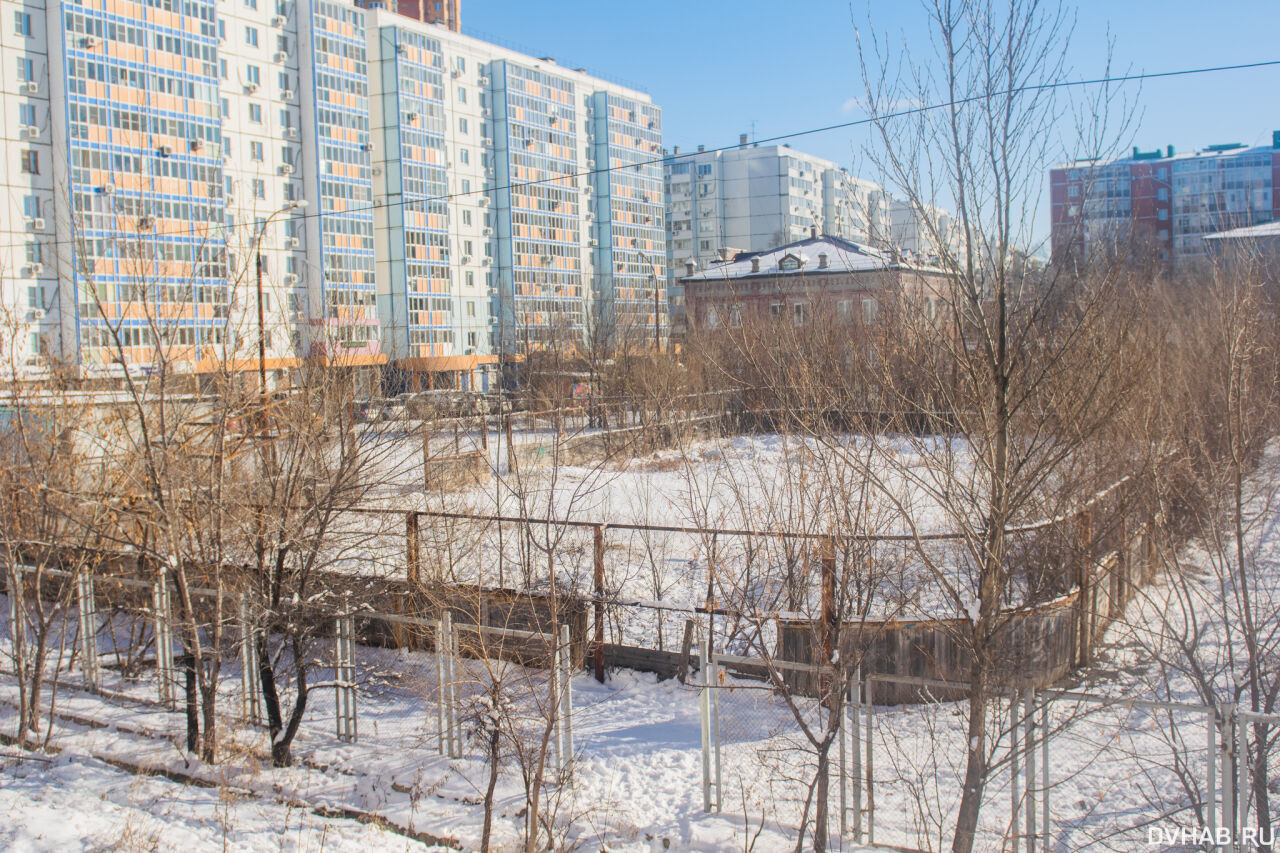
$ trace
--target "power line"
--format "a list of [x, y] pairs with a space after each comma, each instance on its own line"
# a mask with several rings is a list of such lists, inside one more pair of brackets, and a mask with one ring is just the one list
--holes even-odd
[[[799, 130], [755, 140], [753, 145], [766, 144], [924, 114], [935, 110], [967, 105], [1010, 95], [1060, 89], [1256, 69], [1280, 66], [1280, 59], [1227, 65], [1207, 66], [1156, 72], [1146, 72], [1069, 81], [1058, 81], [1030, 84], [1009, 89], [932, 104], [906, 108], [874, 116]], [[741, 148], [740, 142], [688, 153], [669, 154], [636, 162], [575, 172], [542, 179], [514, 182], [482, 189], [455, 192], [432, 196], [347, 208], [342, 214], [361, 213], [401, 206], [453, 200], [537, 186], [553, 185], [572, 180], [654, 165], [664, 165], [712, 153], [720, 153]], [[189, 230], [152, 230], [144, 236], [182, 236], [191, 234]], [[300, 214], [289, 218], [295, 221], [334, 215], [319, 211]], [[224, 223], [213, 227], [201, 237], [207, 239], [214, 234], [236, 229]], [[41, 244], [56, 247], [74, 245], [74, 241], [62, 241], [55, 239]], [[0, 245], [11, 249], [24, 247], [26, 242]]]

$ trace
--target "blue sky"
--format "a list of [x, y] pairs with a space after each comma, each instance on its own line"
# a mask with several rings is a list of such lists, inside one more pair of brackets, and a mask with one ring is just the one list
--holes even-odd
[[[925, 16], [917, 2], [885, 0], [761, 2], [754, 0], [651, 0], [627, 3], [593, 0], [462, 0], [463, 32], [536, 55], [556, 57], [557, 62], [648, 91], [663, 110], [665, 146], [730, 145], [744, 132], [761, 138], [860, 118], [856, 99], [862, 87], [855, 47], [855, 24], [866, 32], [869, 22], [901, 43], [903, 37], [923, 47]], [[1202, 2], [1130, 0], [1094, 1], [1075, 5], [1076, 23], [1069, 51], [1073, 79], [1101, 75], [1108, 35], [1114, 40], [1113, 70], [1151, 71], [1280, 59], [1280, 2], [1272, 0]], [[1221, 142], [1270, 143], [1272, 130], [1280, 130], [1280, 67], [1145, 82], [1129, 89], [1138, 109], [1135, 133], [1126, 142], [1146, 149], [1173, 144], [1181, 152]], [[866, 133], [855, 128], [792, 139], [792, 147], [839, 162], [858, 174]], [[1043, 236], [1047, 198], [1038, 205], [1036, 232]]]

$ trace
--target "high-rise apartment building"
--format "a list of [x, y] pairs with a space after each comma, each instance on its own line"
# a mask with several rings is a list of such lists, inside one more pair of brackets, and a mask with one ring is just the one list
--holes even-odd
[[1086, 161], [1064, 164], [1050, 170], [1052, 249], [1055, 258], [1085, 257], [1096, 252], [1130, 254], [1178, 265], [1207, 255], [1203, 237], [1216, 232], [1280, 219], [1280, 200], [1274, 190], [1280, 182], [1280, 131], [1275, 132], [1271, 146], [1217, 145], [1192, 153], [1176, 154], [1172, 146], [1144, 153], [1135, 147], [1130, 157], [1106, 162]]
[[41, 351], [94, 375], [130, 368], [199, 371], [225, 365], [256, 369], [261, 345], [268, 369], [285, 367], [308, 355], [437, 374], [436, 383], [468, 383], [494, 361], [495, 347], [574, 346], [601, 329], [652, 328], [651, 296], [665, 306], [665, 237], [661, 199], [661, 113], [645, 94], [379, 8], [365, 9], [344, 0], [48, 0], [28, 3], [0, 24], [7, 216], [0, 223], [0, 302], [5, 360], [37, 365]]
[[672, 272], [668, 285], [672, 298], [673, 323], [682, 316], [679, 277], [685, 275], [689, 263], [699, 270], [722, 260], [726, 250], [763, 251], [808, 237], [813, 231], [865, 243], [883, 244], [888, 240], [888, 198], [878, 185], [856, 178], [829, 161], [791, 149], [788, 145], [749, 146], [744, 135], [737, 148], [681, 153], [678, 148], [673, 150], [664, 165], [668, 236], [668, 265]]

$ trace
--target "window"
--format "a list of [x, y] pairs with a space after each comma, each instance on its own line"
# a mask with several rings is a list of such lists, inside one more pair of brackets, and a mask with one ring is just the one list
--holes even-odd
[[734, 304], [729, 307], [728, 324], [729, 328], [740, 328], [742, 324], [741, 315], [741, 304]]
[[862, 319], [864, 324], [870, 324], [875, 323], [878, 319], [878, 310], [879, 308], [877, 298], [862, 298]]
[[29, 37], [32, 35], [31, 15], [25, 12], [15, 11], [15, 30], [18, 35]]
[[278, 75], [278, 85], [281, 90], [290, 90], [289, 79], [289, 75], [285, 72], [280, 72]]
[[254, 198], [258, 199], [265, 199], [265, 181], [261, 179], [255, 179], [253, 183]]
[[461, 179], [461, 192], [464, 194], [469, 194], [471, 190], [470, 180], [466, 179]]
[[463, 164], [469, 164], [469, 154], [468, 149], [462, 148], [459, 153], [460, 161]]
[[257, 10], [257, 0], [243, 0], [244, 6], [247, 8]]
[[457, 90], [457, 98], [460, 103], [467, 103], [466, 89], [460, 86]]
[[253, 27], [245, 27], [245, 43], [249, 46], [257, 48], [259, 44], [258, 35], [258, 30]]
[[24, 103], [19, 105], [19, 122], [21, 126], [36, 126], [36, 112], [34, 104], [28, 104]]
[[289, 52], [289, 41], [287, 36], [280, 35], [282, 36], [277, 36], [276, 48], [277, 52], [288, 54]]
[[252, 103], [248, 105], [249, 118], [252, 123], [262, 124], [262, 109], [260, 104]]
[[29, 308], [42, 308], [41, 288], [38, 286], [32, 286], [27, 289], [27, 304]]
[[459, 132], [463, 134], [468, 134], [468, 125], [466, 117], [459, 117]]
[[229, 100], [226, 98], [221, 98], [221, 114], [223, 118], [228, 118], [230, 109], [229, 106]]
[[471, 240], [464, 240], [464, 246], [463, 253], [466, 255], [471, 255], [473, 250], [472, 247], [473, 245]]
[[720, 325], [720, 320], [718, 311], [715, 306], [709, 306], [706, 311], [705, 318], [706, 328], [713, 330], [718, 329]]
[[1080, 187], [1077, 185], [1073, 185], [1068, 188], [1068, 198], [1078, 198], [1080, 193]]
[[26, 260], [28, 265], [41, 263], [42, 259], [42, 249], [41, 244], [34, 242], [28, 242], [25, 247], [26, 251]]
[[781, 302], [771, 302], [770, 307], [770, 316], [774, 318], [778, 317], [782, 312], [785, 304]]
[[219, 19], [217, 23], [218, 41], [225, 41], [226, 37], [225, 26], [225, 22], [223, 19]]
[[[476, 317], [476, 303], [473, 301], [468, 301], [466, 304], [466, 315], [469, 317]], [[468, 284], [472, 283], [469, 280]], [[467, 274], [470, 276], [470, 273]]]
[[40, 201], [38, 196], [29, 195], [24, 197], [23, 202], [23, 214], [25, 218], [32, 219], [40, 217]]
[[1168, 220], [1169, 213], [1167, 209], [1162, 208], [1157, 211], [1157, 218], [1162, 221]]
[[1167, 188], [1159, 188], [1157, 192], [1157, 196], [1158, 200], [1163, 201], [1168, 200], [1168, 192]]
[[224, 80], [228, 79], [228, 64], [226, 59], [219, 59], [219, 72], [220, 78]]
[[20, 172], [30, 174], [39, 174], [38, 156], [38, 152], [34, 151], [22, 151], [20, 155]]
[[19, 81], [24, 82], [33, 82], [35, 79], [33, 61], [29, 58], [23, 57], [19, 57], [17, 61], [18, 77]]
[[793, 305], [793, 325], [797, 327], [801, 327], [807, 324], [809, 316], [809, 306], [807, 302], [798, 302]]
[[281, 146], [281, 162], [290, 165], [294, 165], [294, 159], [293, 150], [287, 145]]
[[224, 134], [222, 137], [223, 158], [231, 158], [233, 149], [232, 140], [229, 135]]
[[260, 85], [260, 70], [258, 66], [250, 65], [246, 69], [246, 78], [249, 83], [255, 86]]
[[468, 225], [472, 225], [472, 217], [470, 209], [464, 209], [462, 212], [462, 220], [463, 224]]
[[262, 142], [258, 141], [250, 141], [250, 156], [252, 160], [260, 162], [264, 160], [264, 146]]
[[457, 57], [455, 62], [458, 72], [465, 72], [466, 68], [466, 61], [464, 57]]

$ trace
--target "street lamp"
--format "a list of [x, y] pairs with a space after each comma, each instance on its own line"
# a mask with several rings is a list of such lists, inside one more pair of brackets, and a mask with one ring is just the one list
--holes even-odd
[[307, 200], [290, 201], [267, 217], [258, 231], [255, 252], [258, 336], [260, 393], [265, 407], [266, 389], [265, 357], [266, 353], [265, 338], [264, 303], [263, 284], [263, 265], [261, 251], [261, 244], [268, 226], [275, 217], [286, 212], [301, 209], [307, 207]]

